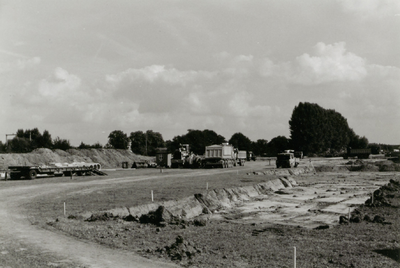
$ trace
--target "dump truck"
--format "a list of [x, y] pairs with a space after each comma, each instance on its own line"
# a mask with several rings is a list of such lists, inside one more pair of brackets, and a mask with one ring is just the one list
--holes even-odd
[[235, 166], [236, 166], [237, 156], [235, 152], [235, 150], [233, 146], [227, 143], [224, 143], [220, 145], [216, 145], [206, 146], [205, 149], [205, 153], [204, 166], [207, 168], [213, 168], [217, 167], [222, 168], [229, 168]]
[[290, 153], [284, 152], [286, 153], [280, 153], [277, 155], [276, 166], [278, 168], [290, 168], [297, 167], [298, 163], [299, 164], [296, 160], [294, 153]]
[[356, 157], [359, 159], [368, 159], [370, 154], [371, 154], [371, 150], [370, 148], [364, 149], [353, 149], [350, 147], [347, 148], [347, 152], [343, 157], [344, 159], [348, 159], [350, 157]]
[[102, 166], [98, 163], [75, 163], [69, 164], [67, 163], [63, 164], [57, 163], [53, 163], [48, 165], [28, 166], [8, 166], [10, 177], [12, 179], [19, 179], [23, 178], [28, 179], [34, 179], [38, 176], [71, 176], [75, 174], [79, 176], [92, 175], [92, 173], [99, 175], [108, 175], [100, 170]]

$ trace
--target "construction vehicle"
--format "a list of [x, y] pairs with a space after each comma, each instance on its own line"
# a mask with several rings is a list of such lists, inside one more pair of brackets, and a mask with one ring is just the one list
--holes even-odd
[[174, 153], [171, 160], [171, 167], [174, 168], [199, 168], [203, 167], [203, 160], [204, 158], [191, 152], [190, 153], [190, 149], [189, 144], [180, 144], [180, 147]]
[[108, 175], [100, 170], [102, 166], [98, 163], [75, 163], [69, 164], [67, 163], [63, 164], [57, 163], [53, 163], [48, 165], [34, 166], [9, 166], [10, 176], [11, 179], [19, 179], [23, 178], [28, 179], [34, 179], [38, 176], [71, 176], [75, 174], [78, 176], [92, 175], [92, 173], [99, 175]]
[[296, 160], [294, 153], [288, 152], [283, 152], [285, 153], [280, 153], [277, 155], [276, 166], [278, 168], [290, 168], [297, 167], [298, 163], [299, 164]]
[[370, 148], [366, 149], [353, 149], [350, 147], [347, 148], [347, 152], [343, 157], [344, 159], [348, 159], [350, 157], [356, 157], [359, 159], [368, 159], [370, 154], [371, 154], [371, 150]]
[[252, 151], [248, 151], [247, 154], [247, 161], [252, 161], [250, 160], [256, 161], [256, 157], [253, 153]]
[[244, 166], [245, 162], [247, 158], [247, 151], [243, 151], [236, 149], [235, 150], [237, 151], [236, 156], [236, 163], [241, 166]]
[[204, 166], [210, 168], [218, 167], [221, 168], [229, 168], [235, 166], [236, 166], [237, 160], [236, 161], [237, 157], [235, 150], [233, 146], [227, 143], [224, 143], [220, 145], [216, 145], [206, 146], [205, 151], [205, 153]]
[[157, 148], [156, 153], [156, 162], [158, 167], [163, 167], [170, 168], [172, 164], [172, 155], [169, 153], [167, 148]]
[[189, 144], [180, 144], [180, 146], [173, 154], [171, 161], [171, 167], [174, 168], [180, 168], [184, 167], [184, 166], [186, 159], [189, 155]]

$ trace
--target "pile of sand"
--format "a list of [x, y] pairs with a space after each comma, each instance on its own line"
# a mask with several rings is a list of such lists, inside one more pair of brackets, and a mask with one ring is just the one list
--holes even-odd
[[148, 157], [137, 155], [128, 150], [110, 149], [71, 149], [66, 151], [60, 150], [52, 150], [44, 148], [34, 150], [30, 153], [12, 154], [0, 154], [0, 170], [6, 169], [10, 166], [19, 165], [45, 165], [51, 163], [59, 163], [88, 162], [100, 163], [103, 168], [117, 168], [122, 166], [122, 162], [128, 162], [129, 168], [136, 161], [149, 161], [153, 159], [152, 157]]

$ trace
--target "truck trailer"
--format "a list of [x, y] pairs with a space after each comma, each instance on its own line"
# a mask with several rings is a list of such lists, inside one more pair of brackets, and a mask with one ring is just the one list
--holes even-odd
[[216, 168], [214, 167], [223, 168], [229, 168], [235, 166], [236, 166], [236, 160], [237, 156], [234, 148], [231, 144], [224, 143], [220, 145], [216, 145], [206, 146], [205, 151], [205, 157], [204, 162], [205, 162], [204, 166], [210, 168]]
[[370, 148], [366, 149], [352, 149], [350, 146], [348, 149], [347, 147], [347, 152], [344, 156], [344, 159], [348, 159], [350, 157], [356, 157], [359, 159], [368, 159], [370, 154], [371, 154], [371, 150]]
[[57, 163], [52, 165], [30, 166], [8, 166], [10, 177], [12, 179], [19, 179], [23, 178], [28, 179], [35, 179], [38, 175], [55, 176], [71, 176], [74, 174], [81, 176], [90, 175], [94, 173], [98, 175], [108, 175], [100, 170], [101, 165], [97, 163], [84, 163], [62, 164]]

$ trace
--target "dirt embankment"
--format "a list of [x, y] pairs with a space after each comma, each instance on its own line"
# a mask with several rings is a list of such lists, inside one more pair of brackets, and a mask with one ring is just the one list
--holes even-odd
[[55, 149], [57, 150], [52, 150], [44, 148], [34, 150], [30, 153], [13, 154], [0, 154], [0, 170], [5, 169], [9, 166], [16, 165], [40, 165], [52, 163], [94, 162], [101, 164], [102, 168], [116, 168], [121, 167], [122, 162], [128, 162], [129, 168], [136, 161], [149, 161], [153, 158], [137, 155], [128, 150], [110, 149], [71, 149], [66, 151]]

